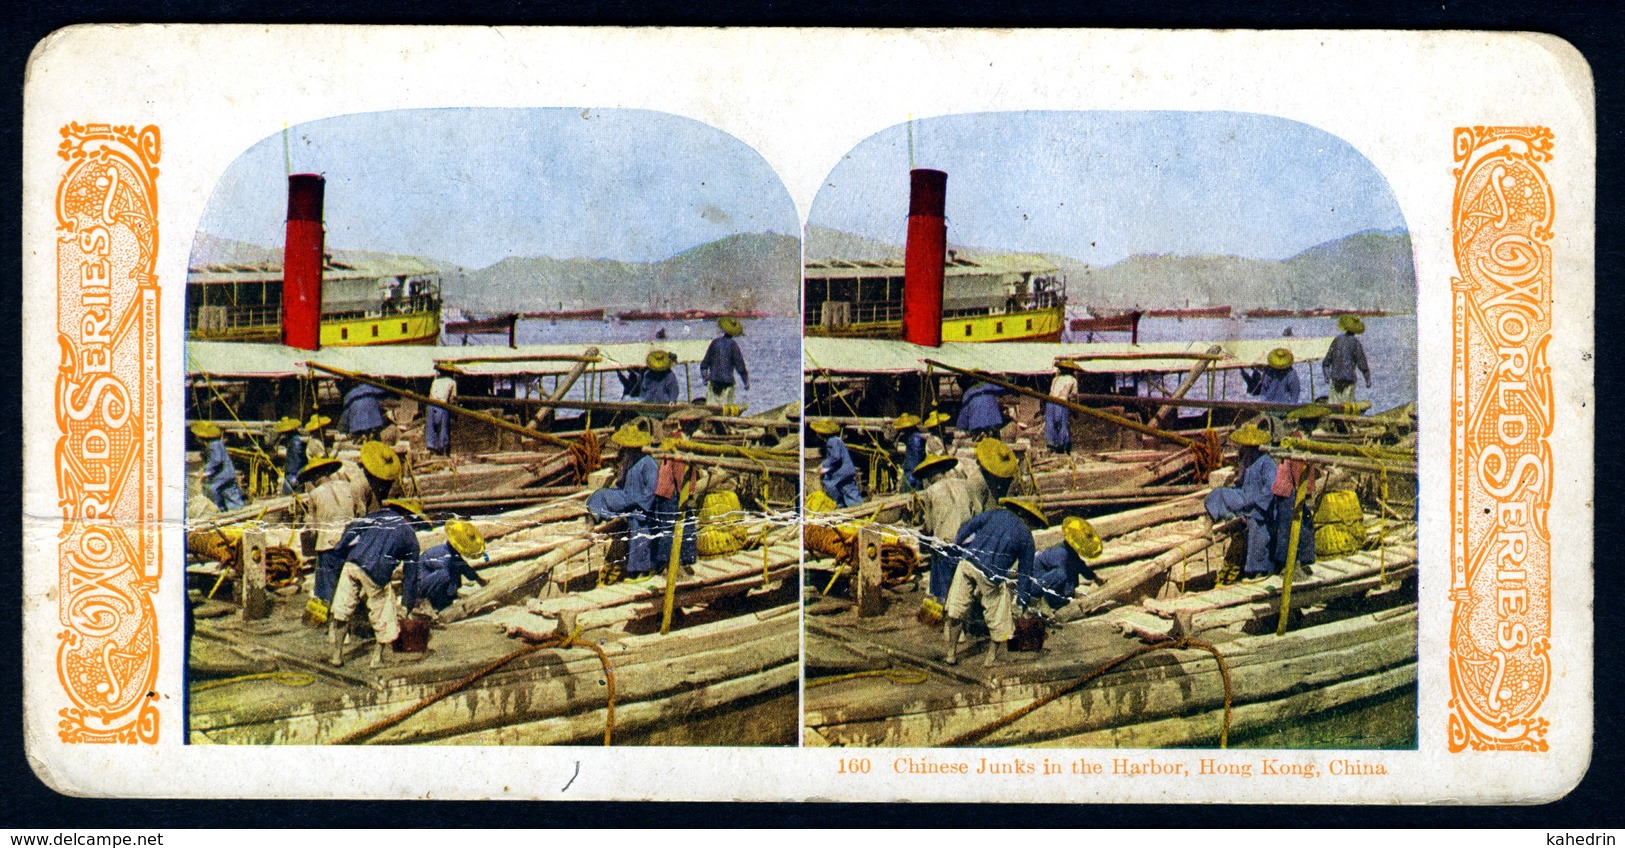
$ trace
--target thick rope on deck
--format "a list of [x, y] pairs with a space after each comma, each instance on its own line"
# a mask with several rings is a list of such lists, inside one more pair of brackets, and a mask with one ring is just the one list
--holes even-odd
[[1227, 662], [1220, 651], [1209, 642], [1186, 637], [1156, 643], [1138, 648], [1099, 667], [1083, 677], [1044, 696], [1030, 704], [992, 722], [952, 738], [941, 744], [941, 747], [956, 747], [969, 744], [1011, 724], [1046, 705], [1079, 689], [1127, 661], [1158, 650], [1201, 649], [1213, 655], [1218, 664], [1224, 688], [1224, 715], [1220, 731], [1220, 748], [1226, 748], [1232, 717], [1232, 683]]
[[855, 672], [807, 680], [804, 688], [812, 688], [853, 679], [873, 677], [883, 677], [896, 684], [905, 685], [913, 685], [922, 684], [929, 679], [928, 673], [922, 670], [910, 669], [880, 669]]
[[273, 672], [254, 673], [196, 683], [192, 688], [195, 693], [247, 681], [262, 680], [269, 680], [285, 686], [298, 687], [314, 684], [315, 676], [306, 672], [277, 671]]
[[571, 461], [569, 485], [579, 485], [584, 484], [589, 474], [599, 468], [602, 462], [600, 444], [596, 432], [589, 427], [584, 430], [579, 442], [571, 443], [568, 450]]

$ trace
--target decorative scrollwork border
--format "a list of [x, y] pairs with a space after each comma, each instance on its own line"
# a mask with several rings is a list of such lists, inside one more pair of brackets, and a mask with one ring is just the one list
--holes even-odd
[[160, 502], [159, 301], [155, 268], [158, 243], [157, 170], [161, 146], [158, 128], [74, 123], [62, 128], [58, 154], [68, 163], [56, 192], [57, 328], [60, 355], [55, 383], [56, 440], [54, 462], [62, 524], [58, 537], [58, 677], [69, 705], [59, 710], [59, 736], [65, 743], [156, 743], [159, 729], [156, 684], [159, 663], [158, 625], [154, 601], [161, 574]]
[[1452, 277], [1451, 504], [1451, 591], [1448, 750], [1548, 750], [1549, 722], [1540, 712], [1550, 690], [1552, 621], [1550, 506], [1553, 456], [1550, 447], [1554, 401], [1547, 351], [1552, 329], [1552, 228], [1555, 198], [1542, 164], [1552, 160], [1553, 133], [1544, 127], [1470, 127], [1455, 130], [1453, 244], [1457, 276]]

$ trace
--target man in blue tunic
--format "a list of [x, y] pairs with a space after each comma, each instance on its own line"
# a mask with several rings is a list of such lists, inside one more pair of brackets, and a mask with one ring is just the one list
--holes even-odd
[[431, 547], [419, 560], [419, 576], [416, 586], [416, 597], [408, 593], [404, 599], [405, 609], [412, 610], [419, 600], [426, 600], [437, 616], [454, 602], [464, 578], [484, 587], [488, 583], [468, 563], [469, 559], [480, 558], [489, 559], [483, 537], [471, 522], [454, 519], [445, 523], [447, 542]]
[[383, 389], [367, 384], [360, 384], [349, 390], [343, 398], [344, 407], [339, 424], [341, 430], [359, 440], [373, 439], [387, 424], [379, 400], [387, 394]]
[[999, 398], [1008, 392], [1002, 387], [979, 381], [964, 390], [960, 412], [955, 425], [958, 431], [968, 436], [973, 442], [984, 437], [996, 437], [1005, 423], [1004, 412], [999, 403]]
[[953, 544], [962, 557], [956, 568], [945, 608], [946, 664], [957, 664], [957, 649], [965, 617], [979, 601], [992, 641], [986, 662], [990, 667], [1000, 661], [1004, 644], [1014, 636], [1013, 589], [1019, 575], [1031, 572], [1035, 555], [1033, 530], [1047, 528], [1047, 517], [1033, 501], [1007, 497], [1000, 499], [1001, 508], [988, 510], [974, 517], [962, 527]]
[[317, 556], [311, 599], [306, 605], [312, 619], [318, 623], [328, 617], [344, 563], [339, 547], [344, 532], [353, 521], [378, 509], [402, 474], [404, 465], [392, 448], [377, 441], [368, 441], [359, 450], [359, 468], [332, 457], [312, 458], [300, 473], [298, 483], [309, 486], [309, 492], [298, 500], [304, 512], [310, 548]]
[[1272, 491], [1277, 473], [1275, 460], [1262, 452], [1261, 447], [1269, 442], [1268, 434], [1256, 427], [1250, 425], [1232, 432], [1229, 441], [1238, 446], [1237, 473], [1241, 485], [1215, 489], [1205, 500], [1205, 509], [1214, 521], [1241, 515], [1247, 528], [1246, 555], [1243, 576], [1247, 579], [1262, 579], [1273, 572], [1273, 534], [1275, 514], [1275, 496]]
[[397, 568], [402, 570], [405, 597], [416, 599], [419, 550], [416, 532], [427, 527], [421, 504], [413, 499], [388, 499], [382, 508], [353, 521], [347, 528], [336, 549], [344, 564], [334, 597], [329, 624], [329, 637], [333, 652], [329, 663], [342, 667], [344, 646], [349, 634], [348, 622], [363, 597], [368, 605], [368, 617], [374, 631], [375, 643], [371, 666], [375, 668], [383, 664], [383, 648], [399, 636], [399, 612], [390, 583]]
[[712, 340], [700, 364], [701, 377], [707, 384], [707, 404], [715, 406], [730, 406], [735, 404], [735, 373], [744, 389], [749, 390], [750, 383], [744, 356], [735, 338], [744, 336], [744, 328], [740, 321], [732, 316], [725, 316], [718, 322], [723, 334]]
[[212, 422], [200, 421], [190, 425], [190, 430], [202, 443], [202, 451], [205, 463], [201, 475], [206, 494], [219, 510], [226, 511], [241, 508], [247, 503], [240, 486], [234, 465], [224, 442], [222, 429]]
[[840, 425], [830, 419], [816, 419], [809, 424], [815, 434], [824, 437], [820, 475], [823, 490], [842, 508], [859, 505], [864, 501], [857, 479], [857, 473], [848, 448], [839, 436]]
[[299, 431], [301, 423], [297, 418], [284, 417], [272, 427], [273, 439], [280, 442], [284, 452], [283, 481], [282, 494], [291, 494], [297, 489], [297, 477], [307, 463], [305, 445], [307, 440]]
[[681, 398], [681, 389], [673, 369], [677, 359], [671, 352], [663, 350], [653, 350], [646, 356], [646, 368], [629, 399], [649, 403], [678, 403]]
[[913, 413], [904, 413], [893, 421], [893, 428], [898, 433], [903, 449], [901, 491], [905, 493], [917, 491], [922, 487], [913, 470], [926, 458], [926, 436], [921, 427], [921, 419]]
[[1040, 601], [1056, 613], [1072, 601], [1080, 577], [1097, 586], [1101, 581], [1087, 562], [1101, 556], [1103, 548], [1100, 538], [1084, 518], [1069, 515], [1063, 522], [1063, 542], [1036, 554], [1031, 574], [1022, 574], [1018, 580], [1016, 601], [1019, 608], [1025, 610]]
[[1268, 403], [1298, 404], [1301, 391], [1299, 379], [1293, 367], [1295, 358], [1289, 349], [1277, 347], [1268, 354], [1266, 367], [1254, 369], [1242, 368], [1241, 373], [1248, 393]]
[[[587, 505], [595, 520], [602, 522], [618, 517], [626, 517], [628, 550], [625, 572], [629, 581], [646, 579], [652, 576], [656, 567], [652, 557], [653, 527], [652, 511], [654, 507], [658, 480], [658, 462], [643, 450], [653, 441], [648, 431], [634, 424], [626, 424], [611, 436], [611, 442], [620, 448], [616, 483], [592, 493]], [[605, 582], [616, 582], [615, 574], [611, 571], [606, 574]]]
[[932, 624], [941, 619], [960, 555], [952, 544], [963, 525], [976, 515], [996, 507], [1000, 498], [1004, 497], [1019, 469], [1019, 462], [1012, 450], [997, 439], [989, 438], [978, 443], [974, 450], [975, 464], [955, 469], [960, 461], [954, 457], [930, 454], [915, 470], [925, 487], [918, 498], [922, 535], [920, 547], [929, 557], [928, 592], [922, 603], [921, 621]]
[[1332, 405], [1355, 402], [1356, 372], [1362, 373], [1367, 389], [1372, 385], [1370, 371], [1363, 346], [1358, 337], [1365, 329], [1362, 318], [1354, 315], [1339, 316], [1338, 326], [1344, 332], [1333, 339], [1322, 362], [1323, 372], [1331, 387], [1327, 399]]
[[[429, 405], [426, 411], [425, 434], [425, 445], [431, 453], [443, 455], [449, 451], [451, 413], [447, 409], [437, 406]], [[449, 404], [455, 403], [457, 393], [457, 385], [452, 366], [443, 362], [436, 362], [434, 366], [437, 375], [430, 384], [429, 397], [434, 400]]]
[[[1044, 430], [1046, 445], [1051, 453], [1062, 454], [1070, 454], [1072, 447], [1072, 410], [1063, 404], [1052, 402], [1046, 402], [1044, 408]], [[1078, 391], [1078, 383], [1073, 375], [1065, 371], [1058, 371], [1050, 386], [1049, 396], [1068, 401], [1073, 400]]]

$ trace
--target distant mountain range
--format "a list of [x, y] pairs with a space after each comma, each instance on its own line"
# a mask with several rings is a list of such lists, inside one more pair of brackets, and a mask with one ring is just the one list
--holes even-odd
[[[796, 239], [773, 233], [731, 235], [650, 264], [579, 258], [511, 257], [485, 268], [470, 269], [430, 257], [411, 257], [442, 272], [445, 303], [474, 314], [565, 308], [735, 309], [793, 316], [798, 311], [801, 250]], [[1100, 268], [1069, 256], [1044, 255], [1066, 274], [1072, 304], [1104, 309], [1201, 307], [1310, 309], [1324, 307], [1414, 312], [1416, 283], [1410, 236], [1402, 231], [1365, 231], [1317, 245], [1285, 260], [1264, 260], [1224, 255], [1138, 255]], [[841, 231], [814, 226], [807, 231], [806, 258], [901, 259], [905, 248]], [[190, 265], [280, 262], [282, 250], [198, 233], [194, 242]], [[334, 259], [351, 262], [396, 258], [393, 254], [334, 249]], [[954, 244], [949, 246], [968, 257], [1002, 251]]]
[[466, 272], [455, 296], [448, 293], [447, 300], [468, 310], [483, 312], [515, 309], [514, 303], [537, 304], [528, 309], [611, 307], [616, 308], [758, 310], [791, 317], [799, 312], [800, 246], [797, 238], [760, 232], [728, 236], [655, 263], [629, 263], [606, 260], [511, 257], [486, 268]]
[[[1326, 242], [1283, 260], [1264, 260], [1224, 255], [1138, 255], [1107, 266], [1096, 266], [1068, 256], [1043, 254], [1066, 274], [1071, 303], [1106, 309], [1230, 306], [1239, 309], [1261, 308], [1310, 309], [1321, 307], [1415, 312], [1416, 281], [1410, 236], [1402, 230], [1371, 230]], [[904, 248], [838, 230], [812, 226], [808, 230], [806, 258], [884, 259], [904, 257]], [[1002, 251], [952, 244], [951, 248], [968, 257]]]
[[[796, 238], [768, 233], [738, 234], [698, 246], [656, 263], [633, 263], [599, 259], [535, 257], [510, 257], [486, 268], [471, 269], [430, 257], [412, 257], [442, 273], [444, 302], [467, 313], [479, 314], [563, 308], [756, 310], [789, 317], [799, 311], [800, 245]], [[281, 262], [282, 250], [198, 233], [189, 265]], [[394, 255], [362, 251], [332, 250], [333, 259], [346, 262], [398, 258]]]

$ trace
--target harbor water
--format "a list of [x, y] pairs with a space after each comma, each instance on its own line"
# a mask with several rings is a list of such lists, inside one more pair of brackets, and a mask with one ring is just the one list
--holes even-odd
[[[1367, 330], [1359, 336], [1371, 369], [1372, 387], [1368, 389], [1362, 380], [1357, 387], [1357, 398], [1371, 400], [1373, 413], [1416, 401], [1416, 368], [1417, 327], [1414, 314], [1363, 318]], [[1336, 318], [1257, 318], [1191, 319], [1145, 317], [1140, 321], [1138, 337], [1140, 342], [1220, 342], [1229, 340], [1322, 337], [1339, 335]], [[1318, 361], [1295, 363], [1305, 402], [1327, 393], [1329, 388]], [[1238, 372], [1231, 370], [1214, 381], [1213, 396], [1231, 399], [1246, 399], [1245, 387]], [[1189, 394], [1194, 398], [1209, 398], [1207, 382], [1203, 380]], [[1096, 334], [1101, 341], [1127, 341], [1127, 333]], [[1069, 332], [1066, 341], [1082, 341]], [[1197, 414], [1193, 408], [1184, 414]]]
[[[738, 340], [750, 373], [750, 388], [736, 387], [736, 401], [756, 413], [801, 399], [801, 322], [795, 318], [772, 317], [741, 320], [746, 334]], [[518, 344], [575, 344], [586, 345], [625, 342], [659, 342], [658, 333], [664, 331], [664, 341], [709, 340], [719, 334], [715, 320], [663, 321], [576, 320], [521, 319], [515, 336]], [[507, 334], [443, 334], [442, 346], [476, 345], [507, 345]], [[619, 380], [604, 380], [605, 399], [615, 400], [621, 397]], [[693, 391], [703, 396], [704, 388], [695, 362], [690, 370]], [[583, 387], [579, 385], [567, 397], [581, 398]], [[684, 378], [679, 364], [679, 379]]]

